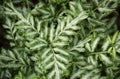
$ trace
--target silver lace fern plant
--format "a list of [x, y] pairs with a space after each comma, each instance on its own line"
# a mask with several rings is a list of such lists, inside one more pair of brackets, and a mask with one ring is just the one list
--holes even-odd
[[6, 30], [7, 34], [5, 36], [6, 39], [10, 40], [10, 49], [1, 48], [0, 59], [0, 79], [79, 79], [118, 79], [120, 78], [119, 74], [120, 72], [119, 68], [120, 64], [120, 34], [117, 29], [117, 25], [116, 21], [118, 14], [116, 10], [119, 2], [118, 0], [74, 0], [38, 0], [36, 4], [33, 0], [5, 0], [1, 5], [4, 9], [2, 14], [5, 20], [5, 21], [2, 25]]

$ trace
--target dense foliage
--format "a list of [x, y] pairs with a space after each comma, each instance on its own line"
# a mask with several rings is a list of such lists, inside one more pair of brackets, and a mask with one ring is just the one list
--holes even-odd
[[[1, 46], [0, 51], [0, 79], [120, 79], [120, 33], [118, 30], [119, 26], [117, 22], [119, 14], [118, 12], [120, 0], [2, 0], [0, 6], [0, 12], [1, 26], [0, 30], [3, 26], [4, 34], [3, 38], [7, 40], [3, 42], [6, 46]], [[0, 44], [2, 41], [0, 38]]]

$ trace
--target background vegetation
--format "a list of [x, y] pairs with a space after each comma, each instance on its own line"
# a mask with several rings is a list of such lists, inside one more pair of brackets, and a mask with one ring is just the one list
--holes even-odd
[[120, 25], [120, 14], [119, 16], [120, 8], [120, 0], [0, 0], [0, 79], [120, 79], [120, 35], [119, 31]]

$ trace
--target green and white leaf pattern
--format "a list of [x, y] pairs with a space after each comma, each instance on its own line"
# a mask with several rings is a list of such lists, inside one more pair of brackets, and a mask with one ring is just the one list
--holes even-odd
[[[0, 47], [0, 79], [119, 79], [120, 77], [119, 75], [120, 71], [119, 67], [120, 65], [120, 34], [117, 28], [117, 24], [116, 22], [119, 14], [118, 10], [120, 2], [119, 0], [61, 0], [36, 0], [36, 2], [33, 0], [0, 0], [0, 15], [1, 13], [0, 20], [1, 20], [0, 24], [5, 30], [5, 34], [0, 33], [0, 46], [1, 44], [1, 35], [8, 40], [9, 44], [8, 48]], [[5, 44], [6, 45], [7, 41]]]

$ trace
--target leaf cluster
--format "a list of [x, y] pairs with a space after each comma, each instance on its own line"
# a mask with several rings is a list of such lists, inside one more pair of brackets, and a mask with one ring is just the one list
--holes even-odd
[[117, 28], [117, 18], [119, 14], [116, 9], [120, 3], [120, 0], [62, 0], [36, 0], [36, 3], [32, 0], [4, 0], [0, 6], [0, 10], [1, 18], [5, 20], [2, 24], [6, 32], [4, 37], [10, 41], [10, 49], [8, 49], [1, 47], [0, 54], [0, 79], [119, 79], [120, 69], [119, 70], [120, 64], [120, 34]]

